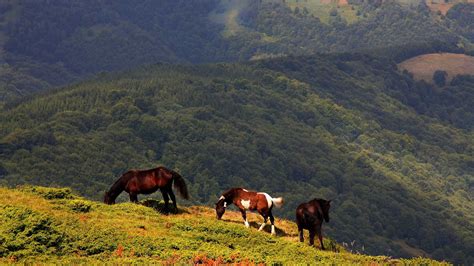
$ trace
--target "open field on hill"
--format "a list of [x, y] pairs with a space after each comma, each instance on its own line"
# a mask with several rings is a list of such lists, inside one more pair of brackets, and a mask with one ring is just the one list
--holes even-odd
[[422, 258], [409, 260], [392, 258], [381, 256], [368, 256], [350, 253], [331, 240], [326, 239], [326, 244], [334, 251], [323, 251], [298, 242], [294, 223], [286, 220], [277, 219], [276, 224], [278, 229], [276, 238], [266, 232], [258, 232], [256, 228], [259, 220], [255, 215], [250, 215], [251, 229], [242, 226], [240, 213], [227, 211], [222, 221], [216, 221], [213, 208], [193, 206], [179, 209], [178, 214], [165, 215], [152, 208], [130, 203], [123, 203], [110, 206], [97, 202], [89, 201], [72, 194], [69, 188], [23, 187], [16, 189], [0, 188], [0, 234], [0, 263], [20, 262], [25, 263], [96, 263], [102, 261], [117, 263], [200, 263], [204, 264], [225, 263], [242, 263], [246, 264], [263, 263], [275, 263], [316, 262], [334, 264], [366, 264], [375, 265], [388, 264], [392, 265], [419, 264], [441, 265], [446, 264]]
[[426, 3], [432, 12], [441, 12], [442, 15], [446, 15], [449, 10], [450, 9], [455, 5], [459, 3], [467, 2], [468, 3], [474, 3], [474, 0], [456, 0], [452, 1], [436, 0], [426, 0]]
[[433, 75], [436, 70], [445, 70], [448, 74], [448, 80], [450, 80], [457, 75], [474, 75], [474, 57], [469, 55], [448, 53], [438, 53], [434, 54], [426, 54], [411, 58], [399, 64], [399, 69], [406, 70], [414, 75], [415, 80], [424, 80], [431, 83], [433, 82]]

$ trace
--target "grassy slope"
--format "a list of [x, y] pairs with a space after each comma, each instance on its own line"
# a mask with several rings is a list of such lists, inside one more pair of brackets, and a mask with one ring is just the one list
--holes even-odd
[[[251, 229], [246, 229], [241, 223], [240, 213], [227, 211], [222, 222], [216, 220], [212, 209], [205, 207], [197, 207], [181, 208], [178, 215], [163, 215], [151, 208], [129, 203], [119, 204], [111, 206], [83, 199], [70, 193], [70, 189], [57, 189], [41, 187], [25, 187], [17, 189], [0, 188], [0, 226], [0, 263], [19, 261], [78, 263], [88, 263], [100, 261], [129, 262], [159, 262], [174, 263], [179, 262], [192, 263], [235, 262], [275, 263], [310, 262], [365, 264], [444, 264], [427, 259], [398, 260], [382, 256], [369, 256], [353, 254], [346, 251], [321, 251], [298, 242], [294, 222], [277, 219], [278, 237], [272, 237], [266, 232], [257, 232], [256, 227], [259, 220], [255, 214], [250, 215]], [[326, 240], [333, 249], [341, 250], [334, 242]]]

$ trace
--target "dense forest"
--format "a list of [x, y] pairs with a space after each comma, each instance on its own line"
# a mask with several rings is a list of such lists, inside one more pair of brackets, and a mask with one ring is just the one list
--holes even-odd
[[426, 83], [414, 81], [408, 73], [400, 73], [392, 60], [360, 54], [335, 54], [307, 57], [290, 57], [239, 63], [224, 63], [192, 66], [159, 64], [115, 74], [103, 74], [93, 80], [6, 105], [0, 115], [0, 185], [11, 186], [23, 183], [71, 187], [83, 195], [100, 201], [104, 192], [121, 173], [131, 168], [149, 168], [162, 164], [179, 171], [188, 182], [192, 197], [190, 204], [212, 205], [225, 188], [241, 186], [285, 197], [287, 204], [274, 214], [279, 217], [293, 218], [295, 208], [299, 203], [315, 197], [332, 198], [334, 202], [327, 234], [339, 242], [355, 242], [354, 248], [361, 252], [394, 256], [413, 256], [426, 255], [459, 263], [472, 264], [474, 257], [474, 200], [473, 122], [474, 80], [471, 76], [457, 77], [441, 91]]
[[348, 19], [339, 7], [327, 12], [327, 21], [307, 11], [292, 8], [283, 1], [263, 0], [259, 1], [209, 0], [190, 1], [186, 0], [146, 1], [135, 2], [125, 1], [29, 1], [8, 0], [0, 2], [0, 101], [8, 101], [31, 93], [81, 80], [101, 72], [129, 69], [140, 65], [160, 62], [189, 63], [202, 63], [246, 60], [287, 55], [304, 55], [322, 52], [366, 51], [370, 54], [376, 49], [390, 47], [389, 53], [402, 53], [413, 56], [413, 47], [425, 47], [422, 51], [467, 51], [472, 49], [472, 13], [463, 11], [472, 8], [473, 4], [458, 4], [442, 19], [431, 13], [426, 5], [406, 6], [393, 2], [382, 4], [370, 1], [350, 1], [355, 18]]

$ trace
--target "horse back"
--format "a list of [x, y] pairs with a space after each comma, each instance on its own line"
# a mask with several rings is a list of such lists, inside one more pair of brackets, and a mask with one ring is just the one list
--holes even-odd
[[165, 173], [161, 173], [160, 168], [153, 168], [155, 169], [141, 170], [131, 170], [126, 173], [128, 177], [126, 190], [129, 192], [134, 192], [138, 193], [149, 194], [154, 192], [158, 190], [159, 188], [164, 187], [168, 184], [172, 177], [170, 177]]
[[245, 189], [240, 188], [235, 190], [235, 194], [233, 202], [235, 205], [241, 209], [256, 210], [261, 210], [269, 208], [273, 204], [269, 200], [271, 201], [271, 197], [269, 198], [268, 194], [259, 192], [249, 191]]
[[309, 202], [307, 203], [303, 203], [298, 206], [296, 210], [296, 221], [299, 227], [310, 229], [311, 227], [317, 223], [322, 221], [322, 220], [318, 218], [318, 208], [317, 204], [311, 203], [313, 202]]

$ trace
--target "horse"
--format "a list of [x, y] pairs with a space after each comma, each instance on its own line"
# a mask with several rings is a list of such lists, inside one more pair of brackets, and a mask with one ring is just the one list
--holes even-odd
[[160, 189], [165, 203], [165, 210], [168, 210], [169, 200], [172, 200], [174, 208], [177, 209], [176, 199], [172, 189], [172, 186], [174, 182], [174, 187], [179, 193], [182, 198], [189, 199], [189, 194], [184, 180], [181, 175], [174, 171], [161, 166], [156, 168], [145, 170], [130, 170], [124, 173], [111, 187], [105, 194], [104, 199], [104, 203], [109, 204], [114, 204], [115, 200], [122, 191], [126, 191], [129, 195], [131, 202], [138, 202], [138, 194], [150, 194]]
[[314, 244], [314, 238], [316, 233], [317, 233], [321, 245], [321, 249], [324, 250], [323, 239], [321, 232], [321, 227], [323, 222], [323, 218], [326, 222], [329, 222], [329, 214], [330, 204], [331, 200], [328, 201], [323, 199], [316, 198], [306, 203], [303, 203], [298, 206], [296, 210], [296, 222], [298, 227], [299, 235], [300, 242], [304, 242], [303, 229], [309, 230], [310, 244], [308, 245], [313, 246]]
[[244, 225], [248, 228], [250, 227], [246, 215], [246, 210], [254, 211], [257, 210], [260, 215], [264, 218], [264, 221], [260, 227], [259, 231], [263, 230], [267, 222], [267, 218], [270, 218], [271, 226], [271, 234], [275, 236], [274, 218], [272, 214], [272, 210], [273, 206], [281, 207], [283, 204], [283, 197], [273, 198], [268, 194], [263, 192], [252, 192], [242, 188], [233, 188], [223, 193], [216, 204], [216, 211], [217, 219], [220, 220], [225, 212], [225, 209], [232, 203], [238, 207], [242, 215], [244, 221]]

